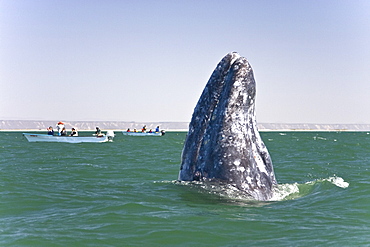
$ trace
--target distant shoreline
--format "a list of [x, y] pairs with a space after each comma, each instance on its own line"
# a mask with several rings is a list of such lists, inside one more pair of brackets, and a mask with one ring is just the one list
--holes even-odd
[[[66, 129], [69, 130], [73, 127], [80, 131], [95, 131], [96, 127], [98, 127], [103, 131], [109, 130], [118, 131], [126, 131], [129, 127], [131, 130], [135, 129], [140, 130], [145, 124], [147, 129], [147, 130], [154, 129], [159, 126], [161, 130], [172, 132], [188, 132], [189, 122], [151, 122], [117, 121], [64, 121]], [[313, 132], [316, 131], [325, 132], [329, 131], [333, 132], [363, 132], [370, 131], [370, 124], [320, 124], [294, 123], [258, 123], [257, 125], [260, 132], [272, 132], [276, 131], [285, 132], [300, 132], [309, 131]], [[0, 120], [0, 131], [4, 132], [5, 131], [28, 132], [33, 131], [45, 131], [51, 125], [54, 129], [58, 121], [52, 120], [45, 121], [27, 120]]]
[[[274, 129], [261, 129], [263, 130], [259, 130], [259, 132], [370, 132], [370, 130], [359, 130], [339, 129], [328, 129], [330, 130], [324, 129]], [[20, 132], [24, 133], [35, 132], [47, 132], [46, 130], [34, 129], [0, 129], [0, 132]], [[167, 132], [188, 132], [188, 129], [182, 129], [178, 130], [174, 129], [164, 130]], [[117, 129], [112, 129], [112, 131], [117, 132], [124, 132], [127, 130]], [[92, 132], [95, 130], [77, 130], [80, 132]], [[107, 130], [102, 130], [103, 133]]]
[[[39, 129], [0, 129], [0, 132], [22, 132], [26, 133], [31, 132], [45, 132], [45, 133], [47, 132], [46, 128], [45, 130]], [[189, 130], [182, 129], [180, 130], [172, 129], [170, 130], [165, 130], [165, 132], [186, 132]], [[124, 132], [127, 130], [125, 129], [108, 129], [117, 132]], [[78, 129], [79, 132], [93, 132], [96, 130], [84, 130]], [[100, 130], [103, 132], [108, 131], [105, 129]], [[69, 130], [70, 129], [67, 129], [67, 133]], [[137, 132], [141, 132], [141, 129], [140, 131]]]

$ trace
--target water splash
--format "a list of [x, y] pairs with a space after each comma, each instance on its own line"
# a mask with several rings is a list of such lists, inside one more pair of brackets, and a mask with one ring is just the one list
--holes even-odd
[[275, 186], [273, 193], [273, 197], [269, 200], [272, 201], [278, 201], [295, 199], [299, 197], [300, 193], [300, 191], [297, 183], [292, 183], [294, 184], [278, 184], [276, 188]]
[[[297, 199], [311, 194], [314, 189], [319, 185], [328, 182], [340, 188], [346, 189], [350, 184], [342, 178], [335, 175], [334, 176], [322, 179], [318, 179], [300, 184], [296, 183], [288, 184], [290, 183], [283, 184], [279, 184], [273, 188], [273, 197], [268, 201], [271, 202], [284, 201]], [[248, 202], [255, 201], [252, 196], [244, 192], [229, 184], [224, 184], [216, 182], [210, 181], [180, 181], [177, 180], [173, 181], [160, 181], [163, 183], [170, 183], [189, 187], [196, 190], [197, 192], [202, 193], [212, 194], [229, 200], [241, 202]]]
[[336, 186], [341, 188], [345, 188], [349, 187], [349, 183], [345, 181], [344, 180], [344, 179], [335, 175], [333, 176], [328, 178], [320, 179], [308, 182], [306, 184], [312, 185], [316, 183], [329, 182]]

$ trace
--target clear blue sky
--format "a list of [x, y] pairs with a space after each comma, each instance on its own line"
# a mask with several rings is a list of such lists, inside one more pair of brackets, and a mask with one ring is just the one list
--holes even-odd
[[0, 0], [0, 120], [52, 120], [75, 121], [80, 120], [163, 121], [190, 121], [193, 110], [205, 85], [218, 62], [229, 52], [236, 51], [248, 59], [252, 66], [257, 84], [256, 112], [258, 122], [287, 123], [370, 123], [370, 0], [307, 0], [235, 1], [231, 0], [141, 1], [108, 0], [104, 1]]

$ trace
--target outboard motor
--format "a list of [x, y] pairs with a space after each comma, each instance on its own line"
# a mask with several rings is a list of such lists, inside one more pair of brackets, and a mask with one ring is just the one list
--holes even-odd
[[114, 137], [115, 137], [114, 131], [112, 130], [108, 130], [106, 134], [107, 138], [108, 136], [108, 141], [112, 142]]

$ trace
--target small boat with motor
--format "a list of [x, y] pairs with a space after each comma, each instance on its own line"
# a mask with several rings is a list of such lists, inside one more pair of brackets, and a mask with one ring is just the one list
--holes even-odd
[[159, 132], [134, 132], [122, 131], [122, 134], [126, 136], [161, 136], [165, 135], [165, 131], [163, 130]]
[[43, 134], [23, 133], [23, 134], [29, 142], [53, 142], [74, 143], [93, 143], [112, 142], [115, 135], [114, 133], [115, 132], [110, 130], [105, 134], [90, 136], [58, 136]]

